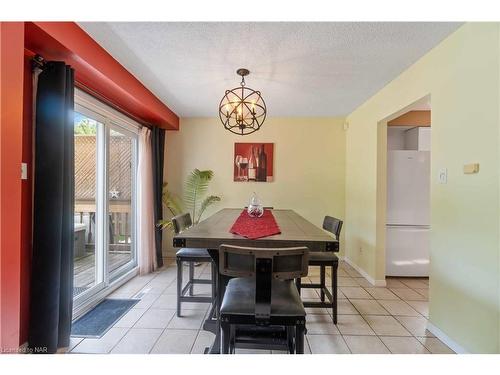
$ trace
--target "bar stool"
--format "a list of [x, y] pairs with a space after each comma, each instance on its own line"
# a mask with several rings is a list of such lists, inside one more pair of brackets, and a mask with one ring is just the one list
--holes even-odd
[[308, 271], [308, 251], [307, 247], [285, 248], [254, 248], [225, 245], [221, 245], [219, 252], [219, 273], [233, 278], [228, 283], [220, 309], [222, 354], [233, 353], [236, 347], [260, 349], [286, 349], [291, 353], [303, 354], [306, 317], [305, 309], [293, 282], [294, 278], [306, 276]]
[[[301, 288], [309, 288], [320, 289], [320, 298], [321, 302], [316, 302], [304, 301], [304, 307], [321, 308], [332, 308], [332, 316], [334, 324], [337, 324], [337, 284], [338, 262], [338, 258], [333, 251], [326, 251], [322, 252], [309, 252], [309, 266], [320, 266], [320, 283], [302, 284], [300, 278], [296, 279], [296, 285], [300, 295]], [[343, 223], [341, 220], [330, 216], [325, 216], [323, 223], [323, 229], [335, 234], [337, 240], [340, 239], [340, 235]], [[331, 294], [326, 286], [325, 277], [325, 268], [329, 266], [332, 270], [331, 275], [331, 286], [333, 295]], [[325, 303], [325, 296], [329, 300]]]
[[[192, 302], [213, 303], [216, 294], [215, 287], [215, 281], [217, 276], [214, 264], [207, 250], [208, 249], [190, 248], [181, 248], [176, 252], [177, 274], [177, 316], [181, 317], [181, 302]], [[172, 218], [173, 227], [176, 234], [178, 234], [192, 226], [192, 221], [189, 213], [185, 213]], [[195, 263], [210, 263], [211, 271], [211, 280], [205, 279], [199, 279], [194, 277], [194, 267]], [[211, 297], [199, 296], [193, 295], [194, 284], [212, 284]], [[183, 280], [183, 263], [188, 263], [189, 271], [188, 281], [184, 287], [182, 286]]]

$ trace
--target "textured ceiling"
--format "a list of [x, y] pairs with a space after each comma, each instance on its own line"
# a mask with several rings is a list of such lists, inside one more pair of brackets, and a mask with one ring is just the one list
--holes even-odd
[[235, 73], [237, 68], [246, 67], [252, 72], [247, 78], [247, 86], [261, 91], [268, 108], [268, 116], [342, 116], [351, 112], [460, 26], [460, 23], [373, 23], [354, 22], [350, 23], [178, 23], [106, 22], [79, 23], [81, 27], [177, 114], [182, 117], [217, 116], [218, 105], [225, 89], [236, 87], [240, 82]]

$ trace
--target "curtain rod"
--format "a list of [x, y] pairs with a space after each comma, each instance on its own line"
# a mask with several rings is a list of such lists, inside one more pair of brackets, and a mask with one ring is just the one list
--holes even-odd
[[[104, 96], [80, 82], [75, 79], [75, 86], [81, 89], [102, 102], [136, 121], [142, 126], [152, 129], [153, 125], [146, 123], [141, 119], [133, 115], [127, 111], [108, 100]], [[46, 61], [41, 55], [37, 54], [31, 59], [32, 69], [39, 69], [43, 70], [46, 66]]]
[[41, 55], [37, 54], [31, 59], [32, 70], [33, 68], [33, 70], [37, 68], [42, 70], [45, 68], [46, 62], [44, 58]]

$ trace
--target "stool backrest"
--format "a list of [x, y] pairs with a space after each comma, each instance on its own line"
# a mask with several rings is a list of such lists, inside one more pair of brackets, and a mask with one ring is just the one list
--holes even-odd
[[192, 220], [190, 214], [191, 213], [185, 213], [176, 216], [171, 219], [175, 233], [176, 234], [178, 234], [186, 229], [187, 229], [192, 226]]
[[343, 225], [343, 221], [339, 219], [329, 216], [325, 216], [323, 223], [323, 229], [330, 232], [335, 235], [337, 240], [340, 240], [340, 236], [342, 227]]
[[234, 277], [255, 277], [255, 314], [256, 324], [261, 325], [268, 325], [271, 311], [271, 301], [272, 279], [288, 280], [307, 276], [308, 270], [308, 259], [309, 251], [307, 247], [280, 248], [253, 248], [228, 245], [221, 245], [219, 252], [219, 272], [223, 275]]

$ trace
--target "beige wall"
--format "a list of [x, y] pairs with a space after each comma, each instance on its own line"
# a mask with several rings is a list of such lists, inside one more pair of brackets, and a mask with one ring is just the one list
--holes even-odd
[[[211, 209], [204, 217], [224, 207], [245, 207], [251, 195], [255, 191], [265, 205], [281, 208], [293, 208], [300, 214], [317, 225], [321, 225], [323, 218], [326, 214], [344, 218], [345, 158], [345, 132], [343, 128], [344, 118], [268, 118], [260, 130], [249, 136], [237, 136], [225, 130], [218, 118], [182, 118], [180, 126], [180, 131], [167, 131], [165, 160], [166, 178], [172, 191], [182, 195], [182, 186], [187, 174], [195, 168], [213, 170], [215, 175], [209, 192], [222, 196], [222, 201]], [[233, 182], [234, 142], [274, 142], [274, 182], [266, 183], [249, 183]], [[166, 246], [172, 243], [167, 237]], [[172, 250], [169, 246], [169, 256]]]
[[[385, 233], [377, 223], [377, 205], [384, 204], [383, 183], [377, 183], [377, 174], [384, 176], [384, 167], [377, 168], [377, 162], [382, 156], [377, 141], [380, 137], [380, 121], [430, 93], [432, 107], [431, 220], [430, 322], [455, 342], [470, 352], [499, 352], [500, 330], [499, 326], [500, 312], [499, 268], [500, 264], [499, 227], [499, 154], [499, 67], [499, 24], [472, 24], [463, 26], [347, 117], [349, 127], [346, 136], [346, 256], [375, 279], [380, 280], [385, 276], [384, 244]], [[463, 164], [480, 162], [480, 172], [475, 175], [463, 175]], [[448, 184], [438, 184], [437, 173], [440, 168], [448, 168]]]

